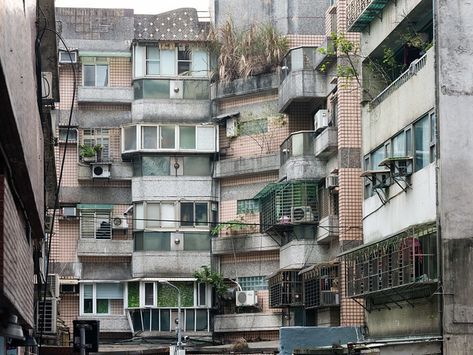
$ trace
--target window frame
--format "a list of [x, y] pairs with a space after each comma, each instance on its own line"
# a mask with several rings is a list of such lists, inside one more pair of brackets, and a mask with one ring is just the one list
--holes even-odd
[[[81, 57], [81, 65], [82, 87], [92, 87], [105, 88], [110, 87], [110, 58], [94, 57]], [[106, 66], [107, 71], [106, 72], [106, 85], [97, 85], [97, 66]], [[85, 85], [85, 66], [94, 66], [94, 85]]]
[[111, 128], [83, 128], [81, 131], [81, 136], [80, 140], [82, 145], [89, 145], [93, 146], [100, 145], [102, 146], [101, 153], [102, 161], [106, 161], [110, 160], [110, 144], [111, 138], [110, 134]]
[[[89, 240], [95, 239], [106, 240], [111, 240], [113, 235], [112, 220], [112, 215], [111, 210], [89, 210], [85, 209], [83, 210], [79, 210], [80, 219], [79, 226], [79, 233], [80, 239]], [[97, 237], [97, 232], [101, 227], [97, 228], [97, 222], [103, 223], [106, 218], [100, 218], [96, 215], [103, 216], [108, 215], [108, 223], [110, 227], [109, 232], [109, 236], [100, 238]], [[85, 226], [83, 225], [89, 218], [93, 218], [94, 230], [93, 237], [83, 237], [84, 232], [83, 230]], [[93, 214], [92, 217], [89, 216]]]
[[[120, 283], [106, 282], [86, 282], [80, 283], [79, 294], [79, 316], [108, 316], [112, 315], [111, 310], [111, 303], [110, 301], [115, 299], [105, 298], [99, 298], [102, 300], [107, 300], [107, 313], [98, 313], [97, 301], [100, 300], [97, 297], [97, 284], [118, 284]], [[92, 312], [85, 312], [84, 302], [86, 298], [84, 296], [84, 286], [92, 286]], [[123, 312], [120, 314], [124, 314], [125, 310], [125, 296], [128, 300], [127, 293], [125, 291], [125, 287], [122, 286], [122, 296], [121, 300], [123, 301]]]

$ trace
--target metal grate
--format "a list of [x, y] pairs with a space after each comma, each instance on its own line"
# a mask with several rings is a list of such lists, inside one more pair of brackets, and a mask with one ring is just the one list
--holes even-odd
[[[292, 229], [292, 226], [296, 224], [316, 224], [318, 221], [318, 195], [317, 184], [314, 182], [289, 182], [270, 184], [254, 197], [260, 200], [260, 208], [261, 232], [267, 232]], [[303, 210], [303, 216], [299, 215]]]
[[384, 8], [390, 0], [351, 0], [347, 6], [347, 27], [350, 32], [360, 32], [364, 30]]
[[346, 275], [348, 295], [352, 297], [365, 296], [401, 288], [417, 288], [424, 285], [437, 283], [437, 269], [436, 256], [437, 252], [436, 229], [434, 225], [423, 225], [411, 228], [393, 237], [384, 240], [358, 249], [343, 256], [346, 266]]
[[304, 298], [304, 305], [306, 309], [315, 308], [334, 306], [339, 306], [339, 264], [321, 264], [316, 266], [311, 270], [303, 274]]
[[302, 277], [299, 273], [299, 270], [294, 270], [290, 271], [281, 271], [277, 274], [269, 279], [269, 303], [270, 308], [279, 308], [291, 306], [301, 306], [303, 302], [302, 291]]

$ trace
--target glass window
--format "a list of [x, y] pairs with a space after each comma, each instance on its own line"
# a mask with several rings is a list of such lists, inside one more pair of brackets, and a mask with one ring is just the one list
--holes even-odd
[[81, 238], [110, 239], [112, 232], [110, 216], [110, 211], [90, 210], [81, 210], [80, 215], [80, 232]]
[[190, 73], [192, 57], [192, 52], [189, 46], [185, 45], [179, 45], [178, 48], [178, 59], [177, 63], [178, 67], [178, 75], [189, 75]]
[[90, 86], [103, 87], [108, 86], [108, 64], [106, 59], [98, 58], [82, 58], [83, 66], [83, 86]]
[[384, 146], [379, 148], [371, 154], [371, 168], [374, 170], [380, 170], [379, 164], [385, 157], [384, 155], [385, 151]]
[[145, 306], [154, 306], [154, 283], [146, 283], [144, 284], [145, 302]]
[[143, 127], [142, 128], [142, 148], [145, 149], [157, 149], [157, 127], [155, 126], [145, 126]]
[[195, 225], [198, 226], [208, 226], [208, 203], [195, 203]]
[[160, 205], [155, 203], [148, 203], [147, 206], [147, 217], [146, 224], [147, 228], [159, 228], [161, 225], [159, 218], [160, 220]]
[[97, 299], [96, 302], [96, 306], [97, 314], [108, 314], [109, 312], [109, 300], [107, 299]]
[[154, 157], [148, 156], [143, 156], [141, 161], [142, 167], [142, 176], [170, 176], [170, 157], [164, 157], [158, 156]]
[[189, 156], [184, 158], [183, 171], [183, 175], [188, 176], [210, 176], [211, 174], [210, 158], [208, 157]]
[[95, 65], [84, 65], [83, 68], [83, 82], [84, 86], [95, 86]]
[[174, 203], [161, 203], [161, 223], [162, 227], [175, 227], [176, 225], [176, 212]]
[[[158, 283], [158, 307], [177, 307], [178, 303], [178, 294], [177, 289], [165, 283]], [[181, 300], [181, 307], [194, 307], [194, 282], [173, 282], [172, 284], [180, 290]]]
[[394, 137], [392, 141], [393, 158], [394, 157], [402, 157], [406, 156], [405, 143], [406, 142], [405, 137], [405, 132], [401, 132], [401, 133]]
[[210, 250], [210, 237], [208, 233], [193, 233], [185, 232], [184, 235], [184, 250], [189, 251], [206, 251]]
[[195, 126], [181, 126], [179, 127], [180, 135], [180, 148], [183, 149], [195, 149], [196, 145]]
[[104, 283], [102, 284], [84, 284], [82, 290], [83, 304], [83, 308], [82, 312], [85, 314], [110, 314], [110, 300], [123, 300], [123, 289], [121, 284], [117, 283], [110, 284], [108, 283]]
[[130, 308], [135, 307], [139, 307], [139, 282], [129, 282], [128, 285], [128, 307]]
[[192, 76], [195, 76], [204, 77], [208, 75], [208, 63], [209, 65], [207, 50], [198, 48], [193, 50], [192, 55]]
[[146, 49], [146, 74], [149, 75], [159, 75], [160, 73], [160, 55], [159, 48], [158, 48], [154, 46], [147, 46]]
[[194, 203], [190, 203], [182, 202], [180, 204], [180, 218], [181, 226], [193, 226], [193, 222], [194, 218], [193, 213], [194, 215], [193, 207], [194, 209]]
[[84, 301], [83, 308], [83, 312], [86, 313], [93, 313], [93, 285], [85, 284], [83, 286], [83, 303]]
[[170, 251], [170, 232], [144, 232], [143, 239], [143, 250], [148, 251]]
[[436, 118], [435, 113], [431, 113], [430, 116], [430, 161], [431, 163], [435, 161], [436, 157], [436, 147], [435, 149], [436, 141]]
[[429, 121], [428, 116], [426, 116], [414, 124], [415, 144], [415, 171], [417, 171], [428, 165], [430, 161], [429, 155], [430, 151], [430, 132]]
[[96, 81], [95, 86], [103, 87], [108, 86], [108, 65], [106, 64], [97, 64], [96, 67]]
[[160, 147], [164, 149], [174, 149], [175, 147], [175, 126], [160, 126]]
[[139, 203], [134, 205], [133, 213], [134, 215], [134, 229], [136, 230], [144, 229], [144, 207], [143, 203]]
[[175, 51], [174, 49], [170, 50], [166, 50], [162, 49], [160, 50], [161, 70], [161, 75], [174, 76], [176, 73], [176, 58]]
[[82, 144], [94, 147], [100, 146], [100, 150], [97, 151], [97, 156], [99, 160], [106, 161], [110, 158], [110, 147], [109, 140], [110, 142], [109, 132], [109, 128], [96, 128], [94, 129], [84, 129], [83, 131]]
[[413, 156], [412, 143], [412, 129], [410, 128], [405, 130], [406, 142], [406, 155], [411, 157]]
[[199, 150], [215, 151], [215, 128], [213, 127], [201, 127], [197, 126], [196, 129], [197, 141], [196, 148]]
[[124, 151], [135, 150], [137, 145], [136, 142], [136, 126], [132, 126], [128, 127], [124, 127]]
[[202, 283], [198, 283], [198, 306], [204, 306], [207, 304], [206, 299], [206, 293], [207, 287], [206, 289], [206, 284]]
[[247, 199], [243, 200], [238, 200], [237, 203], [237, 214], [247, 214], [258, 213], [259, 211], [259, 200]]

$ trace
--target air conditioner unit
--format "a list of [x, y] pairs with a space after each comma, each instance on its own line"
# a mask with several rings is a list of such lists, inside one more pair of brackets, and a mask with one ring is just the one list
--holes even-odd
[[62, 210], [62, 216], [65, 217], [76, 217], [77, 215], [76, 208], [74, 207], [63, 207]]
[[117, 216], [113, 217], [112, 222], [112, 228], [115, 229], [128, 229], [128, 222], [126, 216], [122, 215], [121, 216]]
[[226, 121], [226, 136], [229, 137], [236, 137], [238, 134], [238, 122], [236, 118], [228, 118]]
[[57, 300], [54, 298], [47, 298], [44, 300], [38, 301], [38, 311], [37, 313], [38, 317], [37, 326], [39, 331], [43, 330], [44, 333], [49, 334], [55, 334], [57, 331]]
[[328, 126], [328, 111], [327, 109], [318, 110], [314, 117], [314, 129], [316, 132], [320, 132]]
[[314, 217], [311, 206], [301, 206], [299, 207], [292, 207], [291, 210], [291, 220], [293, 224], [300, 223], [307, 223], [314, 222]]
[[60, 287], [60, 293], [63, 294], [77, 294], [79, 293], [79, 289], [78, 284], [61, 284]]
[[387, 188], [392, 184], [390, 171], [384, 172], [385, 171], [382, 171], [374, 173], [373, 188], [376, 189], [382, 189]]
[[407, 176], [412, 175], [413, 171], [413, 164], [412, 159], [408, 160], [402, 160], [394, 161], [393, 164], [392, 173], [393, 177], [403, 177]]
[[92, 174], [92, 178], [110, 178], [111, 174], [110, 173], [110, 165], [107, 163], [93, 163], [91, 164]]
[[236, 294], [236, 306], [253, 306], [257, 304], [257, 297], [255, 293], [255, 291], [237, 291]]
[[325, 185], [326, 189], [332, 189], [338, 187], [339, 183], [338, 176], [337, 174], [330, 174], [326, 177], [325, 181]]
[[[59, 51], [59, 63], [64, 64], [68, 64], [77, 63], [77, 51], [69, 51], [71, 52], [63, 51]], [[70, 56], [69, 54], [70, 52]]]

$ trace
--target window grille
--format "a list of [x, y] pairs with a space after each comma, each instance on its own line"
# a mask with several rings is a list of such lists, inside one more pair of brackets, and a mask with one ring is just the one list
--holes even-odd
[[270, 308], [279, 308], [291, 306], [301, 306], [303, 302], [302, 291], [302, 277], [299, 273], [298, 269], [293, 271], [282, 271], [270, 278], [268, 282], [269, 288], [269, 303]]
[[333, 306], [339, 306], [339, 264], [321, 264], [316, 266], [308, 272], [303, 273], [304, 299], [304, 305], [306, 309]]

